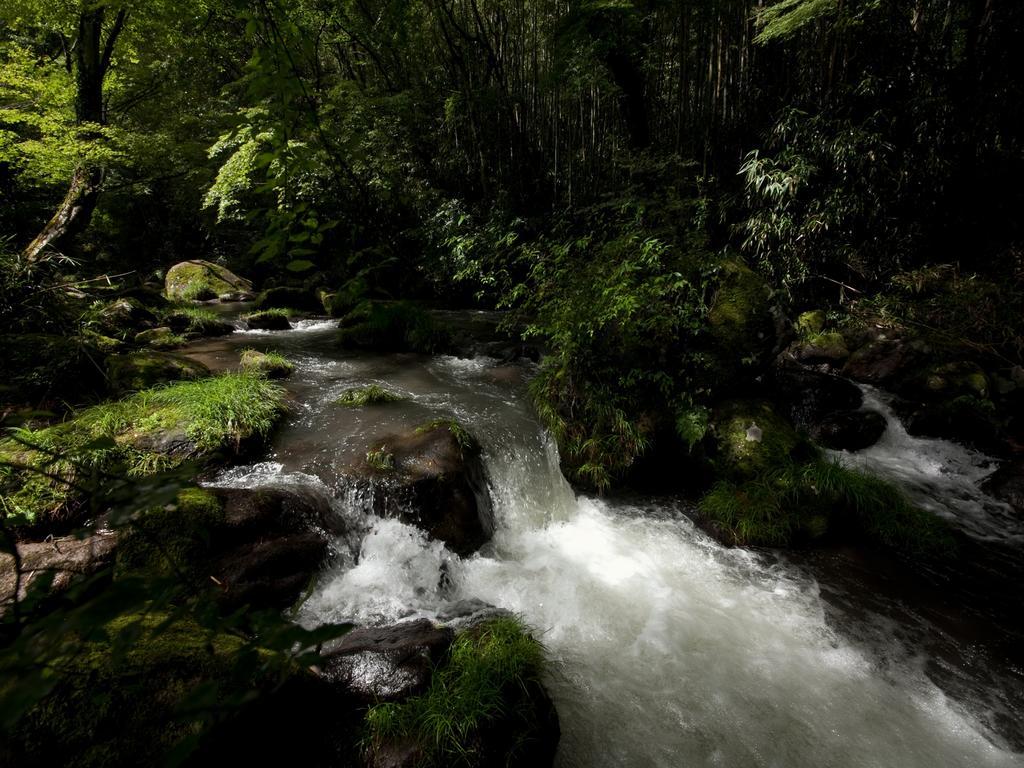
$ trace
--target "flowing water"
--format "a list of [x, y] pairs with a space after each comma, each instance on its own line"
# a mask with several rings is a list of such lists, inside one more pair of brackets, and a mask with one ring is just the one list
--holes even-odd
[[[548, 683], [559, 710], [563, 734], [558, 760], [560, 766], [779, 766], [1024, 766], [1017, 738], [1021, 713], [1012, 694], [986, 697], [977, 691], [1021, 686], [1020, 669], [974, 670], [957, 655], [951, 664], [970, 685], [936, 684], [933, 656], [918, 636], [939, 632], [927, 617], [913, 616], [911, 636], [898, 631], [907, 615], [896, 598], [880, 606], [859, 599], [863, 583], [836, 578], [816, 561], [789, 560], [718, 545], [690, 523], [685, 504], [671, 500], [611, 501], [575, 495], [559, 472], [557, 451], [533, 417], [524, 391], [529, 370], [488, 358], [352, 355], [335, 348], [333, 323], [306, 320], [294, 331], [245, 333], [196, 345], [189, 352], [215, 367], [233, 367], [240, 348], [278, 349], [298, 365], [288, 386], [295, 399], [293, 414], [261, 462], [227, 471], [215, 482], [241, 485], [299, 483], [326, 492], [357, 533], [339, 545], [348, 552], [322, 576], [297, 618], [306, 625], [342, 620], [381, 624], [418, 616], [442, 617], [467, 601], [482, 601], [520, 614], [547, 646], [552, 662]], [[368, 515], [369, 505], [340, 480], [343, 470], [371, 441], [441, 415], [463, 422], [482, 442], [496, 516], [496, 537], [480, 553], [462, 560], [409, 526]], [[344, 388], [373, 382], [406, 396], [407, 401], [391, 406], [350, 411], [331, 402]], [[912, 460], [894, 446], [888, 459], [882, 450], [849, 459], [884, 468]], [[989, 519], [985, 535], [996, 535], [997, 524]], [[906, 466], [904, 481], [921, 473]], [[941, 514], [963, 515], [955, 505]]]

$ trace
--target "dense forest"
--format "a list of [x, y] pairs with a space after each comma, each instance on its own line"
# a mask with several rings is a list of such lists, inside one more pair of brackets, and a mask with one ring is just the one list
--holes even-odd
[[[0, 26], [0, 766], [202, 765], [218, 760], [334, 766], [1019, 765], [1024, 761], [1024, 620], [1024, 184], [1024, 3], [995, 0], [4, 0]], [[836, 677], [840, 650], [872, 671]], [[712, 646], [732, 663], [697, 662]]]

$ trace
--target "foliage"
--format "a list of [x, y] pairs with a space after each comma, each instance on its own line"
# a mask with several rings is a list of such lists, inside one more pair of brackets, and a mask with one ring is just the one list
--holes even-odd
[[532, 724], [531, 689], [539, 683], [544, 667], [544, 649], [515, 618], [497, 618], [461, 633], [453, 643], [446, 658], [432, 676], [429, 689], [424, 693], [400, 703], [382, 703], [371, 707], [366, 716], [368, 745], [372, 748], [393, 740], [410, 740], [422, 749], [424, 764], [432, 766], [469, 766], [478, 764], [480, 757], [476, 740], [479, 732], [495, 721], [508, 719], [527, 724]]
[[371, 384], [364, 387], [349, 388], [343, 391], [334, 402], [339, 405], [346, 407], [362, 407], [370, 405], [382, 405], [402, 401], [402, 397], [375, 384]]
[[405, 351], [427, 353], [439, 352], [448, 344], [449, 338], [445, 329], [439, 327], [427, 312], [409, 301], [389, 302], [367, 300], [341, 319], [339, 339], [343, 346], [380, 351]]
[[913, 505], [891, 484], [826, 459], [815, 459], [804, 463], [784, 462], [762, 469], [753, 478], [743, 481], [722, 480], [700, 501], [701, 514], [724, 531], [735, 543], [745, 545], [784, 546], [828, 538], [858, 537], [905, 553], [929, 555], [950, 554], [955, 547], [946, 525], [933, 515]]
[[368, 451], [365, 456], [367, 465], [372, 469], [381, 472], [389, 472], [395, 469], [394, 456], [385, 444], [378, 448]]

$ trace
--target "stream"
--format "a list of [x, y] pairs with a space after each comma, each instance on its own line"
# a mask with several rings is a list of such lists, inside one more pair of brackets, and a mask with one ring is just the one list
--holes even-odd
[[[1005, 594], [993, 593], [989, 571], [972, 565], [922, 572], [881, 557], [842, 550], [784, 555], [722, 547], [693, 525], [686, 502], [669, 498], [601, 499], [576, 495], [561, 475], [556, 448], [531, 413], [525, 386], [531, 370], [484, 357], [355, 354], [336, 347], [336, 321], [303, 320], [290, 332], [247, 331], [190, 345], [187, 353], [216, 369], [234, 368], [243, 347], [278, 350], [297, 365], [287, 387], [294, 397], [292, 413], [266, 454], [253, 463], [224, 471], [213, 484], [248, 486], [298, 483], [326, 494], [354, 532], [337, 546], [343, 555], [322, 576], [296, 616], [306, 627], [332, 621], [380, 624], [420, 617], [442, 619], [472, 600], [519, 613], [547, 648], [552, 662], [547, 682], [562, 720], [559, 766], [729, 766], [899, 766], [1024, 766], [1024, 670], [1020, 618], [1022, 526], [1008, 511], [978, 491], [978, 483], [996, 464], [944, 441], [919, 441], [906, 435], [881, 393], [869, 392], [864, 407], [882, 410], [891, 423], [881, 444], [841, 459], [898, 481], [920, 503], [952, 520], [973, 554], [990, 552], [1006, 571]], [[455, 416], [482, 443], [497, 520], [494, 540], [476, 555], [462, 560], [414, 528], [370, 515], [371, 502], [345, 485], [341, 472], [373, 440], [440, 416]], [[375, 382], [407, 398], [387, 407], [346, 409], [331, 402], [346, 388]]]

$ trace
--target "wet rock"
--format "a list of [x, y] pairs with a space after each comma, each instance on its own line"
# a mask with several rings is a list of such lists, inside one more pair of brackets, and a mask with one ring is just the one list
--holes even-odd
[[256, 297], [253, 293], [237, 291], [235, 292], [228, 292], [221, 294], [217, 297], [220, 302], [225, 303], [231, 303], [251, 301]]
[[245, 316], [244, 319], [250, 329], [267, 330], [290, 330], [292, 326], [287, 315], [283, 312], [267, 311], [260, 311]]
[[373, 483], [378, 492], [374, 493], [375, 512], [380, 515], [394, 517], [420, 528], [433, 538], [444, 542], [451, 551], [464, 556], [474, 552], [488, 540], [493, 532], [492, 508], [479, 446], [457, 423], [441, 420], [380, 442], [367, 453], [366, 461], [353, 469], [355, 476]]
[[863, 449], [875, 444], [886, 431], [886, 419], [876, 411], [857, 411], [843, 411], [832, 413], [824, 417], [808, 430], [812, 439], [821, 446], [832, 449], [854, 451]]
[[289, 377], [294, 371], [294, 365], [279, 355], [273, 355], [251, 349], [242, 351], [240, 362], [242, 370], [251, 371], [261, 374], [271, 379], [281, 379]]
[[168, 271], [165, 280], [165, 293], [168, 298], [174, 300], [199, 301], [215, 299], [224, 294], [252, 294], [252, 284], [224, 267], [205, 260], [190, 260], [173, 265]]
[[343, 684], [358, 697], [367, 702], [400, 701], [425, 691], [429, 685], [435, 666], [442, 660], [454, 637], [452, 629], [436, 626], [426, 618], [386, 627], [356, 629], [323, 653], [323, 674], [333, 681]]
[[772, 399], [796, 426], [809, 430], [830, 414], [858, 409], [862, 405], [863, 395], [860, 389], [848, 380], [832, 375], [783, 362], [772, 371], [769, 381], [771, 387]]
[[1002, 465], [982, 483], [982, 490], [993, 497], [1008, 504], [1016, 510], [1018, 514], [1024, 516], [1024, 459], [1017, 458]]
[[1004, 448], [1002, 437], [1003, 425], [993, 403], [970, 396], [961, 396], [950, 400], [921, 404], [901, 402], [896, 404], [908, 433], [914, 435], [936, 437], [951, 440], [974, 447], [989, 453], [1002, 453]]
[[16, 546], [21, 563], [21, 578], [19, 582], [15, 568], [15, 558], [9, 553], [0, 553], [0, 615], [14, 599], [16, 586], [19, 600], [24, 599], [34, 583], [44, 578], [52, 579], [47, 590], [52, 595], [62, 593], [73, 584], [75, 580], [92, 575], [113, 563], [117, 534], [105, 530], [80, 539], [72, 536], [60, 537], [41, 542], [21, 542]]
[[801, 340], [794, 343], [791, 348], [793, 357], [800, 362], [807, 365], [826, 365], [832, 367], [841, 367], [850, 355], [842, 335], [836, 332], [811, 334]]
[[713, 419], [713, 430], [717, 444], [718, 456], [724, 470], [733, 476], [749, 478], [789, 460], [800, 441], [792, 425], [783, 417], [778, 414], [769, 402], [755, 400], [738, 400], [724, 403], [716, 409]]
[[172, 349], [181, 346], [184, 340], [178, 335], [168, 326], [159, 327], [139, 332], [134, 338], [134, 342], [139, 345], [148, 346], [154, 349], [163, 350]]
[[878, 386], [887, 386], [917, 361], [917, 355], [910, 345], [899, 339], [880, 338], [866, 344], [853, 352], [843, 369], [843, 375], [858, 381]]
[[132, 338], [138, 331], [155, 327], [158, 323], [157, 315], [150, 309], [134, 298], [122, 297], [93, 312], [90, 325], [93, 329], [105, 335], [119, 339]]
[[228, 335], [234, 332], [235, 328], [232, 324], [214, 316], [208, 316], [208, 313], [199, 314], [187, 311], [176, 311], [167, 315], [166, 320], [167, 325], [176, 333], [187, 334], [192, 337], [214, 337]]
[[116, 394], [120, 394], [152, 388], [156, 385], [173, 381], [195, 380], [210, 375], [210, 369], [202, 363], [184, 356], [165, 352], [153, 351], [139, 351], [122, 355], [114, 355], [107, 358], [106, 369], [112, 391]]
[[985, 399], [989, 397], [992, 388], [990, 379], [981, 366], [972, 361], [961, 360], [931, 365], [922, 371], [907, 377], [898, 388], [899, 393], [905, 397], [920, 400], [952, 399], [963, 396]]

